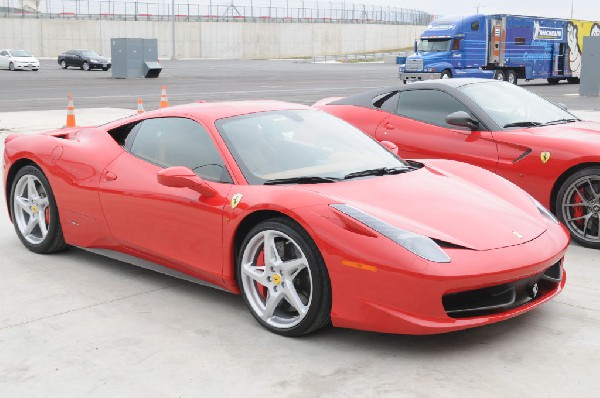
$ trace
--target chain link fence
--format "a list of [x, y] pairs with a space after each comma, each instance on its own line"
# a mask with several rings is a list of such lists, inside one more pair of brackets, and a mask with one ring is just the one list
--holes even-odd
[[427, 25], [434, 19], [433, 15], [418, 10], [370, 5], [341, 1], [265, 0], [176, 0], [172, 10], [172, 1], [166, 0], [147, 1], [89, 0], [0, 0], [0, 16], [9, 17], [37, 18], [92, 19], [127, 20], [169, 20], [173, 13], [178, 21], [234, 21], [267, 22], [360, 23], [410, 25]]

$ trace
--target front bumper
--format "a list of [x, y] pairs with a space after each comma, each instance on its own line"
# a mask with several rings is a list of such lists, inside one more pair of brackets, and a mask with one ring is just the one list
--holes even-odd
[[406, 82], [411, 82], [424, 80], [428, 80], [439, 79], [442, 75], [438, 72], [421, 72], [417, 73], [413, 72], [399, 72], [398, 78]]
[[13, 63], [15, 69], [22, 70], [35, 70], [39, 69], [40, 66], [39, 63]]
[[90, 63], [90, 68], [95, 69], [110, 69], [111, 67], [111, 63]]

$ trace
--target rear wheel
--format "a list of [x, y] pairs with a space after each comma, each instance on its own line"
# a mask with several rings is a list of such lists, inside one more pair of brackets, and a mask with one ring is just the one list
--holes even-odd
[[25, 166], [17, 172], [11, 188], [10, 203], [10, 208], [14, 226], [17, 234], [22, 243], [30, 250], [37, 253], [50, 253], [65, 250], [68, 246], [64, 240], [55, 199], [49, 183], [43, 172], [35, 166]]
[[67, 69], [67, 64], [65, 60], [61, 60], [60, 63], [61, 68], [63, 69]]
[[495, 80], [499, 80], [504, 81], [506, 77], [504, 71], [502, 70], [496, 70], [495, 75], [494, 73], [494, 78]]
[[548, 83], [554, 85], [559, 83], [559, 79], [555, 78], [547, 78]]
[[445, 70], [441, 72], [441, 79], [447, 79], [452, 78], [452, 74], [450, 70]]
[[580, 82], [580, 78], [576, 77], [569, 77], [571, 78], [567, 78], [568, 83], [571, 84], [579, 84]]
[[89, 71], [90, 69], [90, 65], [88, 64], [90, 63], [84, 62], [81, 67], [81, 69], [85, 71]]
[[15, 69], [14, 64], [15, 63], [11, 62], [9, 64], [9, 70], [14, 71]]
[[251, 230], [243, 241], [237, 261], [238, 281], [243, 299], [252, 314], [263, 327], [274, 333], [286, 336], [300, 336], [321, 328], [329, 322], [331, 307], [331, 287], [326, 267], [317, 246], [307, 232], [294, 222], [285, 218], [277, 218], [260, 223]]
[[512, 84], [513, 84], [517, 85], [518, 81], [518, 79], [516, 71], [512, 70], [508, 70], [506, 74], [506, 81]]
[[570, 176], [562, 185], [558, 193], [556, 211], [559, 218], [565, 225], [570, 232], [573, 240], [586, 247], [595, 248], [600, 248], [600, 167], [591, 167], [579, 171]]

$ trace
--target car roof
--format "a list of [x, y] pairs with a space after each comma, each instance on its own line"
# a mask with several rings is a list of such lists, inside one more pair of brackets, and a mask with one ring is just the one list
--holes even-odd
[[500, 82], [492, 79], [470, 78], [440, 79], [421, 81], [395, 86], [380, 87], [376, 89], [346, 97], [336, 101], [331, 102], [332, 105], [352, 105], [370, 108], [374, 108], [373, 99], [381, 95], [395, 91], [399, 91], [415, 89], [441, 89], [448, 88], [453, 89], [472, 84]]
[[283, 110], [316, 110], [314, 108], [304, 105], [281, 101], [271, 100], [250, 100], [246, 101], [208, 102], [199, 102], [169, 107], [143, 113], [139, 116], [135, 116], [108, 123], [103, 127], [108, 130], [129, 123], [149, 118], [162, 117], [180, 117], [191, 116], [208, 123], [213, 123], [217, 120], [237, 116], [261, 112]]

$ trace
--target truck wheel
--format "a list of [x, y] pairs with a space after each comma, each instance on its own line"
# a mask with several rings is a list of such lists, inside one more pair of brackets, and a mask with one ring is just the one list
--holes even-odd
[[447, 79], [452, 78], [452, 74], [450, 70], [445, 70], [441, 72], [441, 79]]
[[580, 82], [580, 78], [576, 77], [569, 77], [571, 78], [567, 78], [568, 83], [571, 84], [579, 84]]
[[516, 72], [513, 70], [508, 70], [506, 74], [506, 81], [512, 84], [517, 85], [518, 79]]
[[505, 79], [505, 74], [503, 70], [496, 70], [494, 77], [494, 79], [504, 81]]
[[559, 83], [559, 79], [555, 78], [547, 78], [548, 83], [552, 85], [558, 84]]

